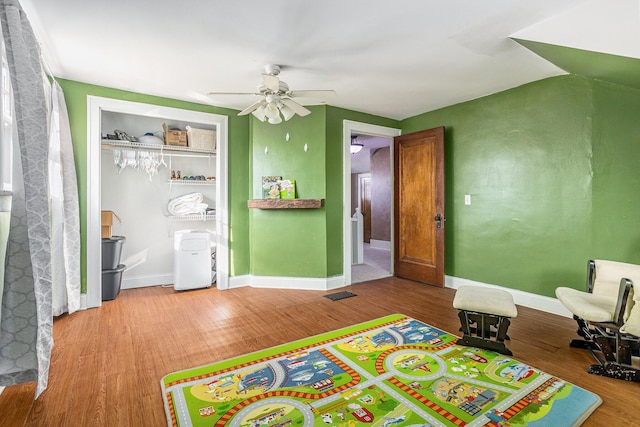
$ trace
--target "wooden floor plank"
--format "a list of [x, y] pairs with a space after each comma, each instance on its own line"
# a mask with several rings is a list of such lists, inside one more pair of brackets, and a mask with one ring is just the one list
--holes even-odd
[[[356, 293], [356, 297], [333, 301], [322, 297], [329, 292], [247, 288], [219, 291], [214, 288], [176, 293], [170, 288], [157, 287], [123, 290], [115, 300], [106, 302], [102, 307], [59, 317], [54, 322], [54, 344], [48, 388], [37, 401], [33, 402], [34, 384], [7, 387], [0, 397], [0, 426], [164, 426], [166, 422], [160, 391], [160, 379], [168, 373], [225, 359], [396, 313], [405, 314], [452, 333], [460, 333], [457, 312], [452, 306], [454, 290], [433, 287], [395, 278], [387, 278], [340, 289]], [[586, 366], [594, 362], [587, 351], [569, 348], [568, 341], [576, 336], [574, 320], [518, 306], [519, 316], [511, 321], [509, 346], [517, 359], [599, 394], [605, 401], [583, 426], [630, 426], [637, 418], [639, 384], [586, 374]]]

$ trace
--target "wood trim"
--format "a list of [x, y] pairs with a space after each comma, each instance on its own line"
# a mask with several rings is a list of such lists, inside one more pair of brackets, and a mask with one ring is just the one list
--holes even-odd
[[315, 209], [323, 207], [325, 199], [254, 199], [248, 200], [247, 204], [249, 209]]

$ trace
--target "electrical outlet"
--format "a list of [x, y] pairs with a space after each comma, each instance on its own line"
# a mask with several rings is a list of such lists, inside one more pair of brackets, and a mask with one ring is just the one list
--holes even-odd
[[470, 194], [466, 194], [464, 200], [464, 204], [467, 205], [471, 205], [471, 196]]

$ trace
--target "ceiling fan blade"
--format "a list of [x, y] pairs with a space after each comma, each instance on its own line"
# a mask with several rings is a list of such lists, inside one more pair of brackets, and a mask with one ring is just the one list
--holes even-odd
[[293, 91], [290, 91], [286, 94], [291, 97], [317, 98], [324, 99], [332, 99], [336, 97], [336, 92], [332, 90], [297, 90]]
[[281, 101], [283, 104], [287, 106], [297, 114], [300, 116], [305, 116], [311, 113], [312, 112], [301, 105], [291, 99], [287, 98], [282, 98]]
[[210, 92], [206, 94], [209, 95], [230, 95], [234, 96], [243, 95], [259, 96], [262, 94], [258, 93], [251, 93], [241, 92], [243, 93], [237, 92]]
[[264, 86], [271, 91], [276, 92], [280, 91], [280, 82], [278, 77], [268, 74], [262, 74]]
[[247, 115], [249, 114], [260, 107], [261, 105], [266, 104], [266, 100], [261, 100], [246, 108], [239, 113], [238, 112], [238, 116]]

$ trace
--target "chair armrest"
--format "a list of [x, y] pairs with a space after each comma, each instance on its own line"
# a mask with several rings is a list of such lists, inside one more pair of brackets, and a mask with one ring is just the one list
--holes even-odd
[[621, 278], [620, 284], [614, 317], [613, 322], [619, 327], [623, 325], [625, 321], [624, 318], [628, 301], [630, 292], [633, 286], [631, 280], [625, 278]]
[[587, 279], [586, 288], [586, 292], [591, 293], [593, 292], [593, 288], [595, 279], [595, 261], [593, 260], [589, 260], [588, 263]]

